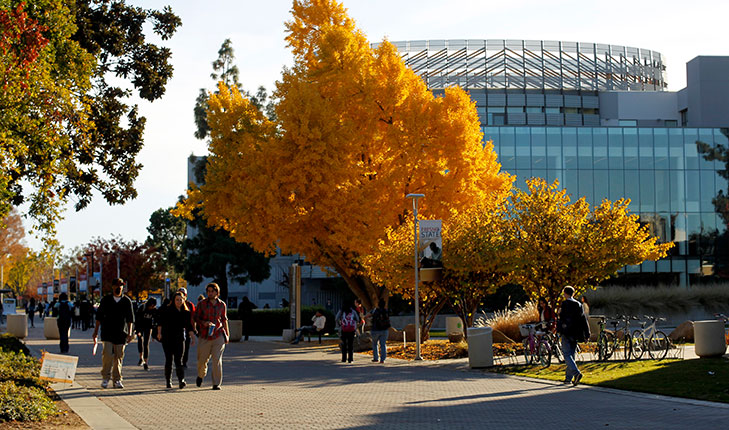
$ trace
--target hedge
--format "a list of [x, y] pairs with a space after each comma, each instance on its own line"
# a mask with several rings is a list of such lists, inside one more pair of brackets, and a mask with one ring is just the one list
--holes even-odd
[[[289, 308], [280, 308], [276, 309], [255, 309], [253, 313], [248, 330], [248, 335], [269, 336], [281, 336], [283, 329], [288, 329], [290, 325], [289, 318]], [[325, 330], [329, 332], [333, 332], [335, 325], [335, 315], [331, 312], [320, 306], [312, 307], [302, 307], [301, 321], [302, 325], [311, 325], [311, 320], [318, 309], [326, 318]], [[238, 319], [237, 310], [228, 310], [228, 319]]]

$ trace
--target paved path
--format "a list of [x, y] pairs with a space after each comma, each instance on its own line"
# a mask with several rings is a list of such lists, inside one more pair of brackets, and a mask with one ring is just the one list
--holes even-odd
[[[201, 388], [194, 387], [194, 353], [189, 364], [188, 387], [183, 390], [164, 388], [162, 364], [163, 356], [159, 343], [152, 343], [150, 372], [146, 372], [136, 365], [138, 358], [135, 345], [128, 346], [124, 364], [124, 381], [126, 388], [122, 390], [100, 389], [100, 355], [91, 356], [90, 332], [73, 331], [70, 354], [79, 356], [78, 382], [125, 420], [140, 429], [300, 428], [315, 429], [345, 428], [350, 429], [381, 428], [516, 428], [561, 429], [565, 428], [676, 429], [715, 429], [729, 427], [729, 406], [701, 402], [690, 402], [663, 397], [584, 387], [573, 388], [552, 383], [466, 370], [463, 360], [454, 365], [439, 366], [428, 363], [413, 363], [390, 359], [383, 365], [371, 363], [369, 357], [356, 354], [354, 364], [341, 364], [338, 352], [304, 343], [296, 347], [270, 341], [253, 341], [229, 344], [225, 352], [223, 390], [211, 391], [209, 376]], [[33, 329], [27, 341], [32, 347], [57, 352], [57, 341], [42, 340], [42, 329]]]

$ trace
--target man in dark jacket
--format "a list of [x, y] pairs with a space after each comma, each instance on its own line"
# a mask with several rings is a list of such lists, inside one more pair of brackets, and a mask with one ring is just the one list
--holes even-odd
[[63, 354], [69, 352], [69, 331], [72, 320], [73, 304], [69, 302], [67, 293], [64, 292], [59, 295], [59, 300], [55, 305], [55, 309], [58, 316], [56, 321], [59, 332], [60, 346], [60, 352]]
[[107, 388], [109, 381], [113, 376], [113, 388], [124, 388], [122, 382], [122, 364], [124, 356], [124, 348], [133, 338], [134, 314], [132, 300], [122, 294], [125, 282], [120, 278], [112, 280], [112, 295], [108, 295], [102, 298], [96, 314], [96, 325], [92, 336], [95, 342], [101, 325], [101, 340], [103, 344], [102, 357], [102, 388]]
[[558, 323], [558, 329], [562, 336], [562, 348], [566, 365], [565, 384], [571, 383], [575, 386], [578, 385], [583, 376], [577, 367], [575, 360], [576, 349], [578, 341], [583, 341], [589, 338], [589, 325], [586, 317], [583, 311], [581, 303], [573, 298], [574, 292], [574, 288], [570, 286], [566, 286], [563, 290], [563, 294], [564, 300], [561, 306]]

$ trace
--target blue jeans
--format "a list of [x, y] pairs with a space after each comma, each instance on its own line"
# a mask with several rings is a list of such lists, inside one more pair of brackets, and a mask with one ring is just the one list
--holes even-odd
[[386, 350], [387, 352], [386, 342], [389, 334], [389, 330], [372, 330], [371, 332], [373, 353], [373, 361], [377, 361], [384, 362], [386, 358]]
[[571, 381], [575, 375], [580, 374], [575, 361], [575, 357], [577, 345], [577, 341], [576, 340], [563, 335], [562, 338], [562, 349], [566, 365], [565, 378], [566, 381]]

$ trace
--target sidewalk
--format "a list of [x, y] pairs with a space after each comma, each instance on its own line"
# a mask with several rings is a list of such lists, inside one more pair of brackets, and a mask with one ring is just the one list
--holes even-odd
[[[70, 354], [80, 356], [76, 381], [126, 422], [139, 429], [300, 428], [328, 429], [335, 428], [517, 428], [562, 429], [566, 426], [577, 428], [725, 428], [729, 419], [729, 406], [704, 402], [687, 402], [679, 399], [587, 387], [576, 388], [543, 381], [528, 380], [504, 375], [469, 371], [463, 362], [417, 363], [390, 359], [383, 365], [372, 363], [367, 355], [355, 354], [354, 364], [341, 364], [339, 352], [330, 347], [304, 342], [296, 347], [268, 338], [253, 338], [248, 342], [233, 343], [227, 346], [224, 357], [224, 377], [221, 391], [211, 391], [209, 375], [201, 388], [194, 387], [195, 350], [188, 364], [188, 387], [183, 390], [165, 388], [162, 365], [163, 356], [159, 342], [152, 343], [150, 372], [137, 367], [136, 345], [128, 345], [124, 363], [124, 390], [100, 389], [100, 356], [91, 356], [91, 332], [72, 331]], [[57, 352], [58, 343], [42, 339], [42, 329], [32, 329], [27, 343], [34, 348]]]

